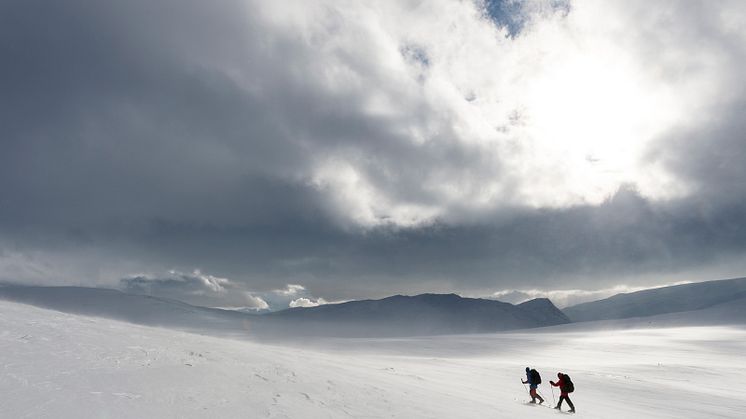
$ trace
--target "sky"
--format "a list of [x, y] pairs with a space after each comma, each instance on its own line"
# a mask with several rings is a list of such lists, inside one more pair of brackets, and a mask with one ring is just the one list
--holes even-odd
[[214, 306], [266, 309], [425, 292], [448, 292], [514, 301], [548, 295], [560, 306], [650, 286], [743, 276], [746, 270], [746, 5], [743, 1], [393, 0], [389, 1], [115, 0], [4, 0], [0, 10], [0, 281], [30, 284], [114, 287]]

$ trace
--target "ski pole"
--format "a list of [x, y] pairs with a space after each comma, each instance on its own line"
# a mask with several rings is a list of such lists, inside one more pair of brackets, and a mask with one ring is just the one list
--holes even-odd
[[530, 392], [527, 386], [526, 387], [526, 383], [522, 382], [524, 381], [522, 379], [521, 382], [524, 386], [524, 387], [529, 395], [530, 395]]
[[552, 392], [553, 400], [553, 406], [556, 406], [555, 396], [554, 393], [553, 386], [550, 385], [550, 388]]

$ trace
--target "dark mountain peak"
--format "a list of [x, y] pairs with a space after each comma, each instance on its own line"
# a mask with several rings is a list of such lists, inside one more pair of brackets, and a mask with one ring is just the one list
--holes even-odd
[[520, 307], [534, 307], [532, 306], [539, 307], [557, 307], [552, 303], [550, 299], [543, 297], [526, 301], [517, 305]]
[[534, 318], [539, 322], [548, 325], [553, 325], [569, 323], [570, 319], [547, 298], [536, 298], [517, 305], [517, 307], [527, 311]]

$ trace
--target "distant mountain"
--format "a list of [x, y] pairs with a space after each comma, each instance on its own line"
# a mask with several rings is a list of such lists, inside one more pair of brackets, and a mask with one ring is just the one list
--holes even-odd
[[378, 300], [364, 300], [306, 308], [294, 308], [263, 315], [273, 323], [282, 325], [284, 330], [304, 335], [347, 336], [405, 336], [479, 333], [531, 328], [569, 323], [569, 319], [547, 299], [538, 299], [517, 305], [491, 300], [459, 297], [455, 294], [423, 294], [414, 296], [398, 295]]
[[568, 318], [547, 299], [538, 299], [515, 305], [492, 300], [464, 298], [454, 294], [426, 294], [414, 296], [394, 296], [378, 300], [354, 301], [308, 308], [293, 308], [273, 313], [259, 314], [193, 306], [182, 302], [149, 296], [129, 294], [109, 289], [77, 287], [48, 287], [9, 285], [0, 285], [0, 298], [47, 308], [63, 312], [110, 318], [144, 325], [165, 327], [210, 334], [271, 337], [300, 336], [402, 336], [477, 333], [531, 328], [569, 323]]
[[742, 326], [746, 325], [746, 296], [718, 304], [703, 309], [668, 313], [649, 316], [569, 323], [548, 330], [552, 332], [584, 332], [596, 330], [618, 330], [656, 328], [689, 327], [696, 326], [720, 326], [733, 325]]
[[245, 321], [254, 319], [257, 315], [194, 306], [178, 301], [140, 295], [129, 294], [110, 289], [65, 286], [55, 287], [8, 285], [0, 285], [0, 299], [24, 303], [63, 312], [109, 318], [143, 325], [165, 327], [191, 331], [232, 332], [242, 330]]
[[746, 277], [734, 279], [711, 281], [673, 286], [620, 294], [602, 300], [580, 304], [562, 310], [574, 322], [641, 317], [705, 309], [741, 299], [746, 298]]

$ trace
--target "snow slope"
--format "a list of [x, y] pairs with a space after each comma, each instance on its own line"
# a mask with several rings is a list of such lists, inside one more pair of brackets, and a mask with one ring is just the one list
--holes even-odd
[[[578, 391], [572, 395], [581, 418], [671, 418], [742, 417], [746, 407], [746, 369], [742, 354], [746, 352], [746, 330], [738, 327], [705, 327], [587, 332], [578, 326], [568, 332], [536, 332], [392, 339], [331, 339], [280, 345], [200, 335], [54, 311], [0, 300], [0, 363], [2, 361], [0, 417], [96, 418], [153, 417], [271, 418], [386, 417], [411, 418], [476, 418], [555, 417], [559, 413], [545, 407], [524, 405], [527, 397], [519, 380], [527, 364], [540, 369], [546, 382], [558, 368], [572, 375]], [[544, 384], [540, 390], [551, 401], [551, 390]]]
[[746, 326], [746, 297], [743, 297], [714, 305], [707, 308], [682, 312], [669, 313], [652, 316], [582, 322], [567, 324], [545, 330], [562, 331], [581, 330], [585, 331], [598, 330], [608, 330], [665, 328], [699, 326]]
[[159, 326], [188, 331], [201, 331], [210, 330], [212, 334], [230, 334], [244, 330], [246, 322], [252, 322], [258, 316], [247, 313], [193, 306], [179, 301], [140, 295], [129, 294], [110, 289], [65, 286], [55, 287], [8, 285], [0, 285], [0, 299], [24, 303], [69, 313], [102, 317], [150, 326]]
[[588, 321], [648, 316], [704, 309], [739, 299], [746, 298], [746, 277], [733, 279], [701, 282], [645, 290], [631, 293], [624, 293], [600, 300], [576, 305], [562, 310], [572, 321]]

